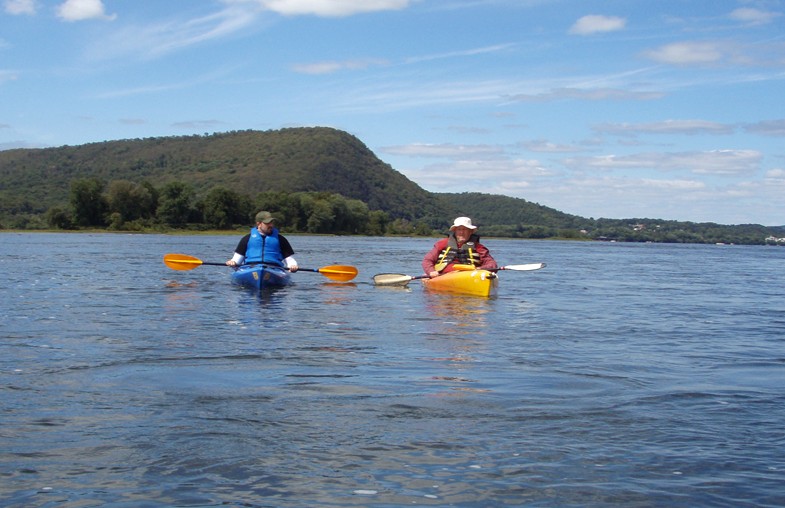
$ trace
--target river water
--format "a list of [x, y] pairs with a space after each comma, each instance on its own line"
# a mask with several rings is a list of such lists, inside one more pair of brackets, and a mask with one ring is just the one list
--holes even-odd
[[765, 247], [486, 240], [499, 264], [548, 263], [536, 272], [501, 271], [498, 297], [490, 299], [432, 294], [414, 280], [408, 288], [374, 287], [371, 276], [382, 271], [418, 275], [420, 259], [435, 239], [290, 236], [301, 267], [352, 264], [361, 271], [353, 283], [336, 283], [315, 272], [296, 272], [294, 286], [260, 294], [230, 285], [228, 268], [204, 265], [189, 271], [171, 271], [161, 262], [165, 252], [186, 253], [209, 262], [224, 262], [239, 239], [231, 236], [0, 233], [0, 327], [0, 505], [7, 507], [178, 506], [310, 507], [315, 506], [785, 506], [785, 248]]

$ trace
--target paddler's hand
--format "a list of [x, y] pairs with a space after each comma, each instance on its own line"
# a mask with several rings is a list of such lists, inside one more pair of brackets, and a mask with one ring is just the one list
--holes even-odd
[[297, 264], [293, 264], [288, 267], [288, 270], [293, 273], [298, 271], [298, 267], [299, 268]]
[[439, 276], [440, 274], [440, 272], [435, 270], [430, 272], [428, 274], [430, 278], [434, 278]]
[[236, 267], [237, 265], [237, 263], [232, 259], [229, 260], [225, 262], [226, 265], [232, 267]]

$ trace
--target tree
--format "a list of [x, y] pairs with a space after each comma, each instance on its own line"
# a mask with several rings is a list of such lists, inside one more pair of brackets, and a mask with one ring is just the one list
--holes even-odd
[[428, 225], [425, 221], [418, 221], [415, 227], [414, 234], [418, 236], [429, 236], [433, 234], [433, 230]]
[[313, 233], [327, 233], [332, 231], [335, 216], [331, 205], [328, 201], [319, 199], [315, 201], [307, 221], [307, 231]]
[[148, 206], [143, 215], [146, 218], [155, 218], [157, 210], [160, 197], [160, 194], [157, 188], [149, 181], [145, 180], [146, 181], [141, 182], [141, 186], [149, 192], [150, 197], [150, 201]]
[[127, 180], [114, 180], [109, 183], [107, 193], [107, 201], [110, 214], [114, 215], [116, 213], [119, 217], [115, 216], [112, 221], [115, 226], [122, 226], [123, 223], [140, 219], [153, 217], [154, 208], [154, 196], [147, 187]]
[[194, 212], [193, 201], [195, 193], [192, 187], [185, 183], [178, 181], [174, 181], [165, 185], [160, 192], [160, 196], [156, 216], [161, 223], [174, 227], [181, 227], [186, 225]]
[[106, 200], [103, 195], [104, 183], [96, 178], [85, 178], [71, 181], [70, 198], [70, 202], [73, 212], [74, 219], [77, 225], [85, 227], [96, 226], [106, 226], [106, 215], [108, 208]]
[[51, 227], [61, 229], [73, 229], [73, 219], [68, 211], [58, 207], [54, 207], [47, 210], [46, 216], [47, 224]]
[[243, 196], [238, 193], [223, 187], [214, 187], [207, 195], [202, 203], [202, 207], [205, 223], [214, 228], [219, 229], [230, 229], [234, 224], [247, 223], [249, 214], [251, 209], [250, 201], [247, 197]]
[[390, 221], [390, 217], [386, 212], [379, 210], [375, 210], [370, 212], [369, 213], [366, 234], [373, 236], [383, 236], [387, 230], [387, 226]]
[[261, 210], [266, 210], [271, 212], [276, 219], [277, 224], [280, 228], [290, 230], [299, 230], [298, 225], [300, 213], [300, 203], [298, 195], [285, 192], [269, 191], [258, 194], [255, 201], [256, 205], [252, 212], [252, 215]]
[[392, 234], [405, 235], [412, 235], [414, 232], [414, 227], [409, 220], [397, 218], [388, 225], [388, 232]]
[[345, 222], [346, 232], [352, 234], [364, 234], [368, 229], [370, 212], [367, 204], [360, 200], [355, 199], [351, 199], [347, 201], [346, 210], [348, 214], [347, 218]]

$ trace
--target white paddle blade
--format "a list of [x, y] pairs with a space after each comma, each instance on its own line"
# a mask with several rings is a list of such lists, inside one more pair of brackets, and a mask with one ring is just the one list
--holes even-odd
[[408, 275], [402, 274], [394, 274], [388, 273], [386, 274], [380, 274], [374, 275], [373, 280], [375, 285], [384, 286], [406, 286], [414, 278]]
[[533, 263], [529, 264], [511, 265], [504, 266], [499, 269], [503, 270], [528, 271], [538, 270], [545, 267], [547, 265], [544, 263]]

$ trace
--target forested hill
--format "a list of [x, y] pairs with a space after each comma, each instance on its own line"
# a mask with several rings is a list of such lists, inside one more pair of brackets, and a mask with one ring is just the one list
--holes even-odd
[[564, 237], [632, 241], [763, 243], [769, 238], [785, 240], [785, 227], [767, 228], [757, 225], [728, 226], [647, 219], [595, 220], [574, 216], [522, 199], [478, 193], [443, 194], [426, 191], [382, 161], [356, 137], [332, 128], [317, 127], [259, 131], [241, 131], [199, 136], [165, 137], [114, 141], [41, 149], [0, 150], [0, 228], [41, 229], [48, 227], [103, 227], [132, 230], [152, 230], [170, 227], [229, 227], [248, 224], [257, 207], [275, 207], [287, 217], [287, 231], [381, 234], [431, 234], [445, 231], [455, 216], [468, 215], [483, 226], [483, 235], [528, 238]]
[[433, 196], [377, 158], [360, 140], [342, 131], [329, 128], [291, 128], [271, 131], [243, 131], [202, 136], [166, 137], [115, 141], [42, 149], [19, 149], [0, 152], [0, 194], [4, 208], [29, 206], [40, 213], [53, 206], [62, 206], [68, 203], [70, 181], [74, 179], [97, 178], [105, 182], [115, 180], [146, 181], [157, 187], [172, 181], [181, 181], [193, 186], [198, 195], [218, 186], [253, 196], [262, 191], [325, 191], [364, 201], [372, 209], [383, 210], [408, 219], [437, 212]]

